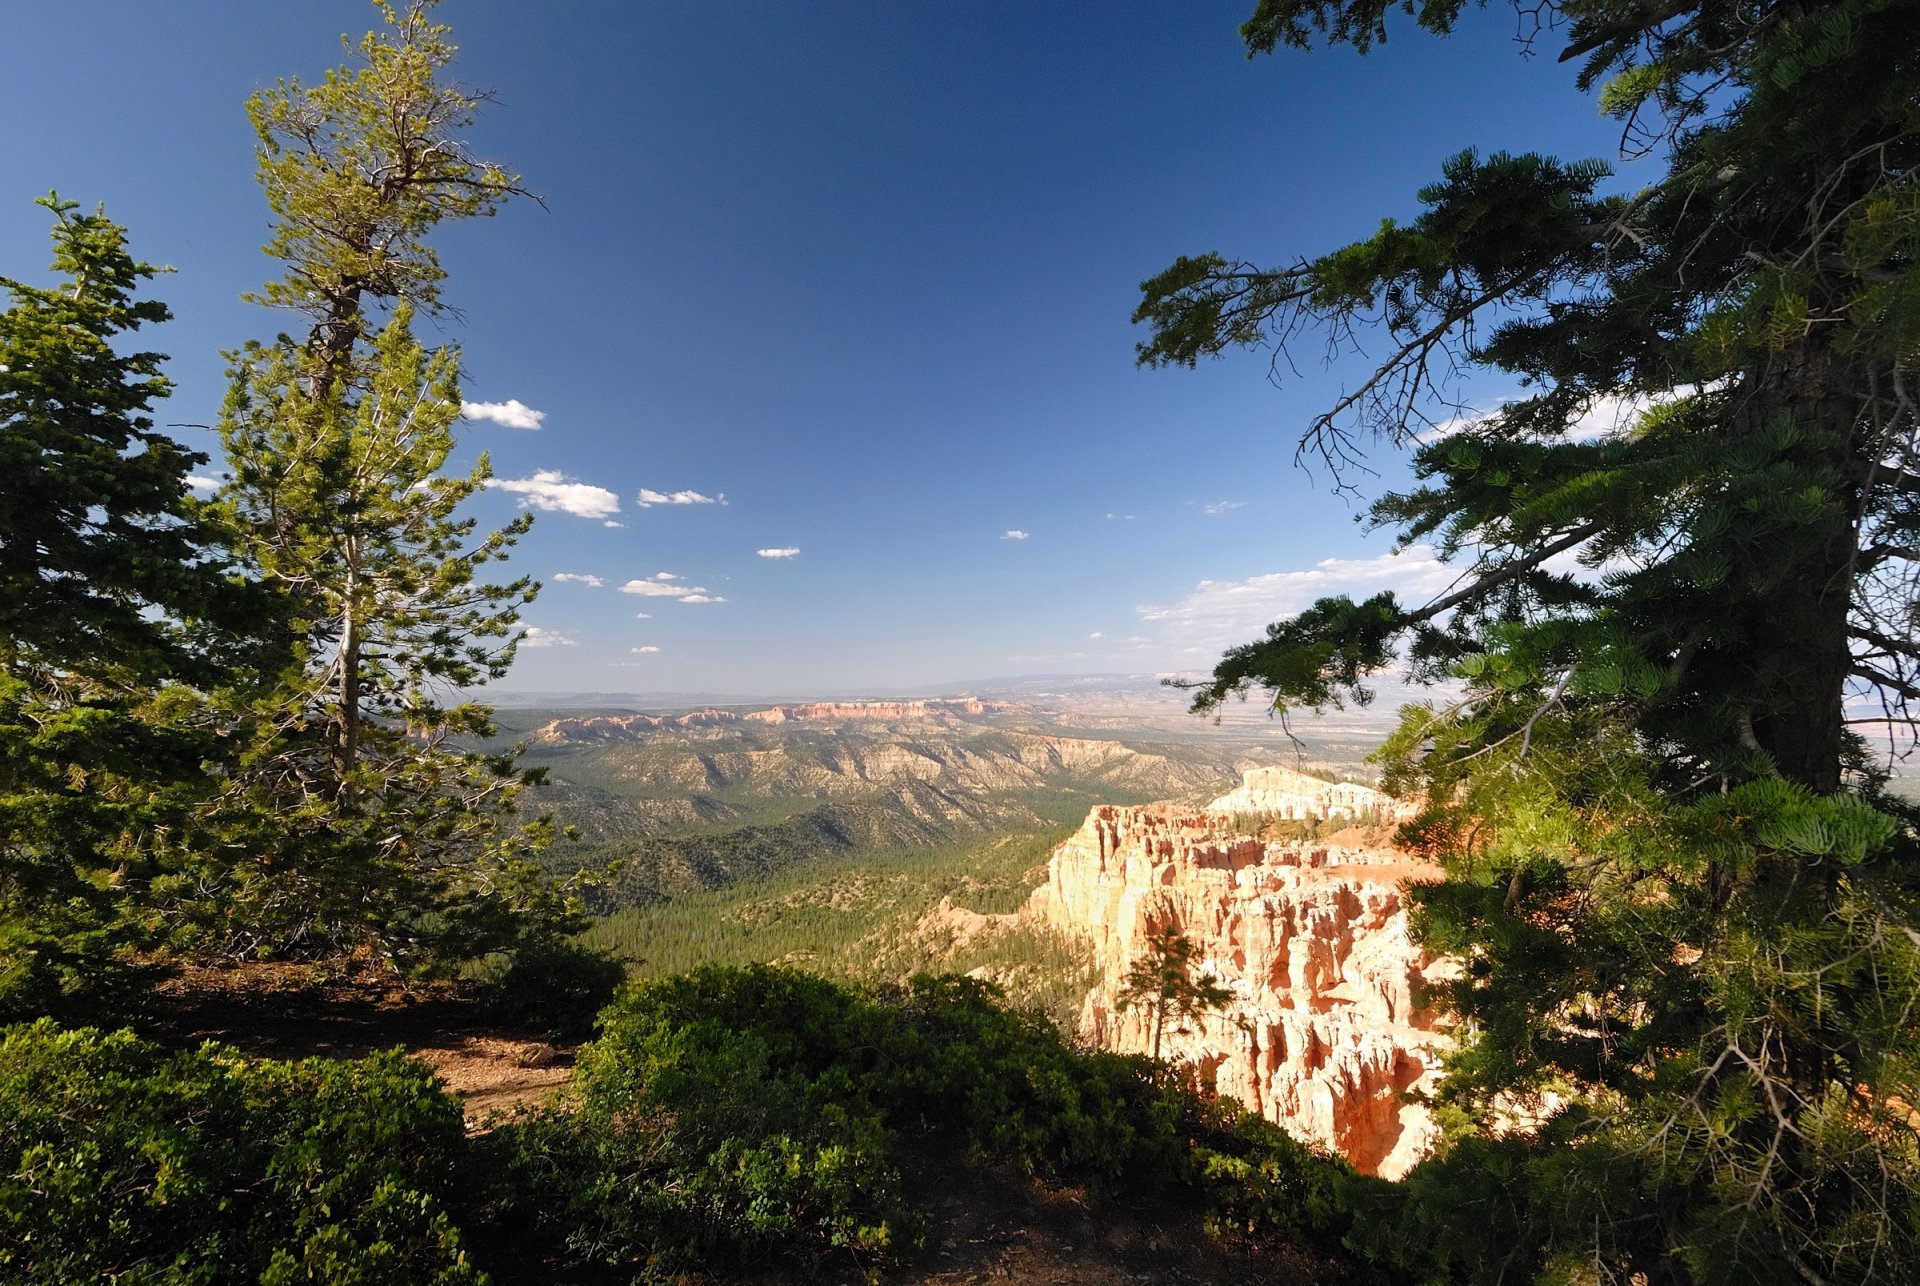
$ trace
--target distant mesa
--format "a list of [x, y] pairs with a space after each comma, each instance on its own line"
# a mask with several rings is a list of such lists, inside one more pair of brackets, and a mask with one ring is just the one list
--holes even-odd
[[681, 714], [646, 715], [615, 715], [553, 720], [530, 735], [533, 744], [556, 745], [588, 741], [620, 740], [655, 731], [673, 731], [734, 724], [779, 724], [804, 721], [911, 721], [1006, 713], [1026, 709], [1017, 703], [966, 698], [939, 700], [795, 703], [745, 711], [711, 707]]

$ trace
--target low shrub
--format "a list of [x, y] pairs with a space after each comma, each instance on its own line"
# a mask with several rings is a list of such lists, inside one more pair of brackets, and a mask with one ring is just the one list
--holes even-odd
[[125, 1032], [68, 1031], [44, 1021], [8, 1030], [0, 1041], [0, 1278], [21, 1283], [125, 1282], [418, 1283], [452, 1286], [479, 1281], [446, 1204], [463, 1140], [462, 1113], [423, 1066], [395, 1052], [356, 1061], [253, 1062], [216, 1045], [172, 1053]]
[[1237, 1109], [1202, 1102], [1145, 1059], [1074, 1050], [1045, 1019], [1007, 1010], [993, 986], [962, 977], [921, 978], [904, 987], [863, 994], [791, 969], [709, 968], [631, 986], [602, 1017], [602, 1036], [580, 1056], [576, 1114], [529, 1114], [495, 1131], [486, 1141], [486, 1224], [521, 1229], [552, 1268], [624, 1280], [719, 1261], [747, 1264], [778, 1258], [819, 1267], [838, 1260], [875, 1270], [918, 1243], [923, 1226], [905, 1197], [897, 1159], [900, 1129], [934, 1120], [958, 1129], [977, 1153], [1048, 1181], [1083, 1186], [1096, 1195], [1184, 1190], [1212, 1204], [1218, 1225], [1254, 1237], [1335, 1245], [1345, 1231], [1333, 1194], [1337, 1176], [1351, 1172]]
[[562, 940], [528, 945], [517, 952], [484, 982], [481, 998], [486, 1011], [500, 1020], [520, 1026], [545, 1030], [552, 1039], [569, 1041], [584, 1040], [592, 1033], [597, 1014], [611, 1001], [626, 977], [625, 964], [603, 952]]

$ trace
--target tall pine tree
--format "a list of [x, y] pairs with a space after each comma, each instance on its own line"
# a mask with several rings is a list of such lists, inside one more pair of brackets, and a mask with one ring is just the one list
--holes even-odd
[[489, 710], [456, 694], [506, 672], [517, 644], [517, 610], [538, 588], [525, 578], [493, 584], [481, 572], [506, 554], [531, 519], [483, 535], [457, 510], [490, 476], [485, 458], [464, 474], [447, 473], [460, 406], [457, 351], [424, 349], [412, 332], [416, 312], [437, 310], [442, 272], [427, 237], [443, 219], [490, 214], [519, 188], [499, 167], [471, 160], [463, 135], [481, 99], [446, 82], [455, 47], [421, 2], [401, 11], [375, 3], [387, 25], [352, 46], [358, 58], [312, 86], [284, 80], [247, 105], [260, 139], [260, 176], [276, 220], [267, 251], [287, 268], [257, 298], [306, 315], [307, 331], [241, 350], [219, 427], [232, 478], [218, 498], [250, 568], [287, 598], [298, 658], [251, 707], [252, 742], [227, 798], [227, 854], [216, 899], [182, 898], [182, 911], [218, 909], [198, 922], [202, 937], [227, 952], [331, 955], [361, 949], [401, 964], [424, 964], [501, 949], [567, 925], [572, 903], [530, 860], [547, 829], [511, 820], [523, 778], [509, 759], [457, 748], [494, 731]]
[[[1568, 1280], [1895, 1281], [1920, 1260], [1920, 942], [1913, 812], [1884, 793], [1886, 754], [1912, 743], [1920, 684], [1920, 404], [1920, 6], [1908, 0], [1752, 4], [1568, 0], [1515, 7], [1535, 49], [1555, 43], [1622, 126], [1628, 149], [1667, 161], [1658, 183], [1618, 191], [1604, 162], [1461, 153], [1420, 196], [1425, 212], [1352, 245], [1272, 269], [1211, 254], [1182, 259], [1143, 286], [1144, 364], [1190, 364], [1230, 349], [1373, 325], [1390, 335], [1389, 358], [1312, 424], [1300, 448], [1340, 473], [1375, 435], [1414, 446], [1417, 489], [1378, 500], [1372, 518], [1460, 565], [1459, 588], [1429, 603], [1331, 598], [1227, 654], [1196, 697], [1200, 709], [1257, 688], [1281, 711], [1367, 698], [1366, 676], [1404, 657], [1421, 676], [1463, 679], [1460, 701], [1410, 708], [1385, 755], [1390, 781], [1431, 801], [1407, 837], [1447, 863], [1450, 880], [1422, 894], [1420, 929], [1467, 965], [1449, 996], [1463, 1041], [1443, 1094], [1456, 1141], [1411, 1181], [1414, 1260], [1425, 1275], [1497, 1279], [1551, 1268]], [[1242, 32], [1255, 53], [1324, 40], [1370, 49], [1397, 8], [1437, 35], [1451, 34], [1461, 1], [1264, 0]], [[1527, 395], [1440, 435], [1449, 373], [1464, 364], [1505, 372]], [[1583, 418], [1614, 405], [1629, 408], [1613, 432], [1584, 433]]]

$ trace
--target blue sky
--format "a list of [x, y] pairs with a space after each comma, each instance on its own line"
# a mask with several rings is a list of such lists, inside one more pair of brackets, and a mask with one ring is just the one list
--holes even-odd
[[[1012, 673], [1192, 670], [1323, 591], [1438, 588], [1443, 571], [1355, 528], [1357, 506], [1291, 463], [1297, 430], [1354, 375], [1308, 347], [1279, 388], [1258, 353], [1175, 372], [1134, 368], [1136, 286], [1180, 254], [1214, 250], [1271, 263], [1336, 247], [1416, 208], [1413, 195], [1460, 148], [1612, 156], [1615, 130], [1551, 60], [1518, 56], [1509, 9], [1474, 14], [1449, 42], [1405, 28], [1367, 59], [1343, 49], [1247, 60], [1235, 32], [1252, 3], [576, 3], [446, 0], [466, 82], [495, 92], [473, 142], [543, 197], [440, 235], [452, 306], [439, 334], [463, 347], [468, 400], [540, 411], [537, 430], [478, 417], [463, 432], [506, 484], [475, 502], [484, 522], [544, 504], [514, 563], [546, 584], [525, 618], [538, 632], [503, 687], [526, 691], [875, 692]], [[221, 351], [293, 323], [238, 298], [274, 273], [242, 100], [281, 74], [311, 77], [339, 60], [338, 34], [372, 25], [365, 3], [79, 0], [9, 14], [9, 75], [0, 81], [0, 274], [40, 280], [47, 256], [43, 192], [106, 205], [145, 257], [178, 270], [155, 287], [177, 318], [151, 335], [179, 385], [164, 420], [210, 422], [223, 390]], [[1402, 477], [1397, 454], [1382, 446], [1373, 491]], [[716, 503], [642, 502], [647, 493]], [[1469, 389], [1488, 405], [1508, 389]]]

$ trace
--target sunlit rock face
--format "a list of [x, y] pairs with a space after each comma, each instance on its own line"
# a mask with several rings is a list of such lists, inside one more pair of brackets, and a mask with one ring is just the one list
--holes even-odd
[[1243, 773], [1242, 785], [1207, 804], [1207, 811], [1228, 816], [1256, 816], [1289, 820], [1346, 821], [1380, 826], [1404, 820], [1418, 810], [1416, 806], [1367, 786], [1350, 783], [1331, 783], [1282, 766], [1253, 768]]
[[1362, 1171], [1397, 1179], [1425, 1153], [1434, 1137], [1425, 1107], [1401, 1102], [1403, 1092], [1433, 1087], [1446, 1037], [1418, 1003], [1419, 986], [1446, 971], [1410, 940], [1403, 897], [1407, 881], [1438, 879], [1441, 872], [1387, 847], [1316, 842], [1270, 843], [1237, 834], [1225, 813], [1155, 805], [1140, 807], [1100, 806], [1051, 856], [1047, 883], [1034, 893], [1025, 913], [1091, 939], [1103, 977], [1084, 1005], [1083, 1033], [1100, 1046], [1128, 1053], [1151, 1049], [1153, 1018], [1148, 1006], [1117, 1007], [1122, 979], [1151, 934], [1171, 927], [1200, 947], [1200, 972], [1210, 972], [1235, 995], [1231, 1005], [1163, 1035], [1162, 1057], [1194, 1064], [1203, 1079], [1300, 1137], [1343, 1155]]

